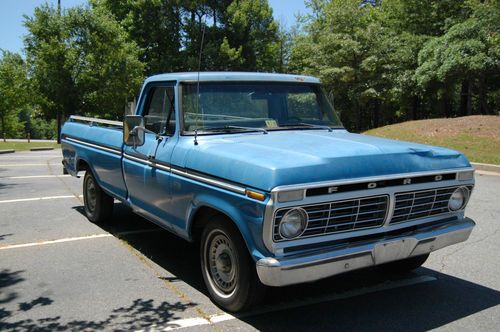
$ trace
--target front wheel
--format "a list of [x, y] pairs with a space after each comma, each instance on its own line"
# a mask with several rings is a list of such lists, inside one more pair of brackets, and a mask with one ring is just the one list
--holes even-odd
[[107, 194], [101, 189], [96, 180], [94, 176], [90, 170], [86, 171], [83, 183], [83, 193], [85, 212], [88, 219], [93, 222], [97, 223], [101, 223], [109, 220], [112, 214], [114, 202], [113, 198]]
[[258, 302], [262, 297], [264, 293], [264, 285], [261, 284], [256, 273], [255, 264], [248, 253], [247, 249], [239, 232], [228, 219], [219, 216], [214, 216], [215, 220], [211, 220], [203, 231], [201, 241], [200, 250], [202, 274], [209, 293], [214, 302], [223, 308], [229, 311], [235, 312], [247, 309]]

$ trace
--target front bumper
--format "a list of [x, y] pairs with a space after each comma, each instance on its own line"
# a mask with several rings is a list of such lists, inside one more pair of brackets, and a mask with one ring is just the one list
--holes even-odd
[[314, 251], [313, 253], [303, 254], [280, 258], [269, 257], [258, 260], [256, 264], [258, 276], [263, 284], [270, 286], [282, 286], [313, 281], [354, 270], [429, 253], [438, 249], [467, 240], [475, 224], [469, 217], [418, 229], [411, 233], [393, 237], [386, 237], [368, 242]]

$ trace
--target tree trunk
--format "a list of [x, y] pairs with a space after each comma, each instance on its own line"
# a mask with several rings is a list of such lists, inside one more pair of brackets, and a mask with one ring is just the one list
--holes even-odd
[[60, 110], [58, 110], [57, 113], [57, 143], [60, 144], [61, 142], [60, 137], [61, 131], [61, 127], [62, 115]]
[[469, 81], [467, 95], [467, 115], [472, 115], [472, 85]]
[[490, 112], [487, 103], [486, 93], [487, 93], [485, 85], [485, 80], [484, 78], [480, 78], [479, 83], [479, 104], [480, 114], [486, 115], [490, 114]]
[[466, 116], [468, 112], [468, 103], [469, 95], [468, 97], [469, 89], [469, 82], [468, 80], [464, 80], [461, 85], [460, 102], [460, 109], [459, 111], [461, 116]]
[[361, 132], [362, 124], [362, 110], [360, 106], [358, 104], [357, 106], [357, 115], [358, 113], [357, 122], [357, 132]]
[[2, 133], [3, 141], [6, 142], [5, 129], [5, 117], [3, 114], [1, 118], [2, 124]]
[[378, 99], [376, 99], [374, 103], [373, 121], [373, 124], [374, 128], [378, 128], [379, 126], [379, 119], [380, 113], [379, 115], [380, 104]]
[[445, 117], [447, 118], [452, 116], [453, 110], [453, 106], [449, 95], [449, 91], [445, 90], [443, 95], [442, 102], [443, 112]]
[[418, 111], [419, 103], [420, 101], [418, 96], [414, 95], [412, 98], [412, 118], [413, 120], [417, 120], [418, 118]]

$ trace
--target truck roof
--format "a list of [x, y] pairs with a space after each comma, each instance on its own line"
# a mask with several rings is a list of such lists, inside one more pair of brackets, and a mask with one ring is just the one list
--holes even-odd
[[[297, 82], [316, 83], [320, 83], [319, 79], [311, 76], [271, 73], [245, 72], [199, 72], [199, 79], [201, 82], [214, 81], [262, 81], [285, 82]], [[145, 83], [161, 81], [169, 81], [192, 82], [198, 80], [198, 72], [181, 72], [177, 73], [168, 73], [155, 75], [146, 79]]]

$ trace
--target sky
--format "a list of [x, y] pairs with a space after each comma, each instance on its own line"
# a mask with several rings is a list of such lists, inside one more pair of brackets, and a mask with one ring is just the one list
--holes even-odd
[[[57, 0], [0, 0], [0, 49], [7, 50], [13, 52], [21, 53], [23, 45], [22, 36], [26, 34], [26, 30], [23, 25], [24, 18], [23, 17], [24, 14], [31, 16], [35, 7], [46, 2], [55, 6], [57, 5]], [[268, 0], [273, 10], [275, 19], [289, 27], [294, 25], [295, 21], [295, 14], [300, 13], [304, 14], [308, 12], [303, 0]], [[87, 3], [87, 0], [61, 0], [62, 7], [66, 8]]]

